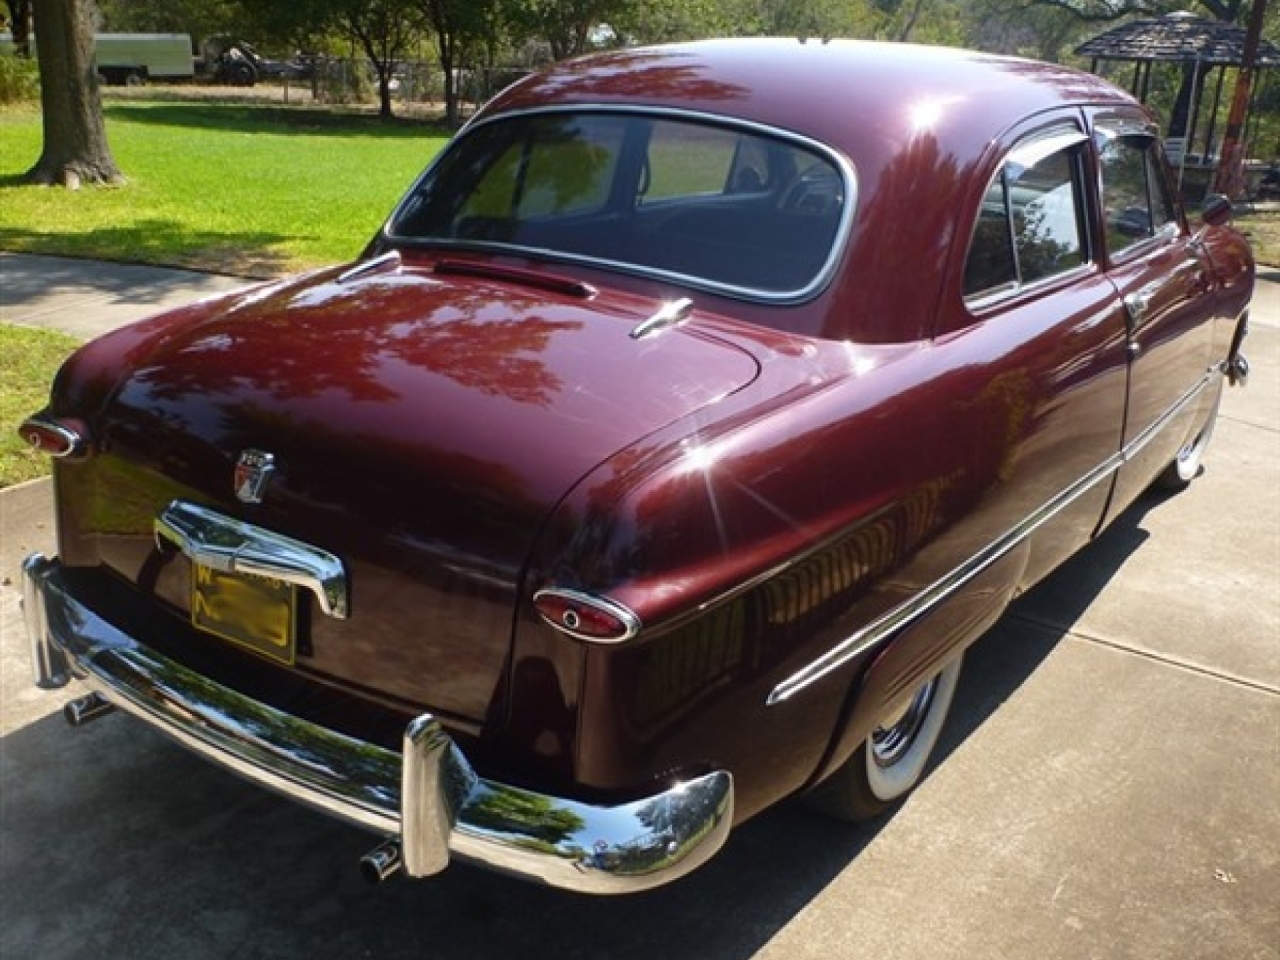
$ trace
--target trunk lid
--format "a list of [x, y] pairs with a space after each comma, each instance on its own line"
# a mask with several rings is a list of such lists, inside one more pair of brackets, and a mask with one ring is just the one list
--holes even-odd
[[[189, 603], [189, 579], [144, 576], [152, 550], [149, 523], [175, 492], [248, 522], [328, 550], [344, 560], [351, 582], [350, 620], [313, 614], [298, 668], [479, 724], [493, 702], [505, 674], [521, 572], [544, 519], [582, 476], [634, 442], [750, 383], [758, 373], [757, 361], [745, 350], [687, 326], [635, 341], [628, 332], [662, 305], [630, 294], [599, 294], [589, 298], [481, 277], [445, 278], [417, 268], [341, 280], [336, 271], [212, 303], [160, 334], [122, 378], [97, 423], [107, 451], [88, 468], [101, 473], [94, 484], [78, 484], [79, 496], [111, 499], [127, 482], [135, 510], [69, 508], [82, 519], [67, 528], [97, 539], [101, 561], [178, 607]], [[234, 497], [235, 463], [245, 449], [270, 452], [276, 463], [261, 504], [243, 504]], [[112, 517], [106, 529], [90, 516]]]

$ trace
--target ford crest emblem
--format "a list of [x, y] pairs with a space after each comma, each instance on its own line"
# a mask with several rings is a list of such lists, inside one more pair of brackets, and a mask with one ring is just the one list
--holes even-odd
[[274, 454], [253, 449], [242, 451], [235, 467], [234, 478], [235, 493], [239, 500], [245, 503], [256, 504], [262, 502], [267, 484], [274, 471]]

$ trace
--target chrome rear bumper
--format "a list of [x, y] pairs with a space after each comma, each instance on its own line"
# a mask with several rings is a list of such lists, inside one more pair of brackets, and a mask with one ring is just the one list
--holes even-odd
[[[453, 856], [521, 877], [580, 892], [602, 894], [634, 892], [670, 882], [704, 863], [725, 843], [733, 817], [732, 775], [719, 770], [650, 796], [614, 806], [599, 806], [536, 793], [480, 778], [437, 720], [425, 714], [408, 725], [400, 754], [329, 730], [223, 687], [144, 646], [74, 598], [59, 563], [36, 554], [23, 565], [24, 610], [36, 685], [52, 690], [79, 678], [104, 700], [131, 713], [218, 765], [325, 813], [391, 838], [396, 847], [375, 851], [378, 877], [398, 860], [407, 874], [418, 878], [440, 872]], [[538, 811], [537, 817], [516, 817], [510, 811]]]

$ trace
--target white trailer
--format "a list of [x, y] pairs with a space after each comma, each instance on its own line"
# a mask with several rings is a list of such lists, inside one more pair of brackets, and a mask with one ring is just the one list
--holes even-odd
[[95, 36], [95, 51], [99, 73], [107, 83], [141, 83], [151, 80], [191, 79], [195, 72], [195, 61], [190, 37], [186, 34], [132, 33], [102, 33]]
[[[139, 84], [151, 80], [190, 79], [194, 77], [196, 64], [190, 36], [185, 34], [137, 33], [102, 33], [95, 36], [95, 54], [99, 73], [105, 82], [116, 84]], [[14, 49], [11, 35], [3, 32], [0, 36], [0, 55], [13, 53]]]

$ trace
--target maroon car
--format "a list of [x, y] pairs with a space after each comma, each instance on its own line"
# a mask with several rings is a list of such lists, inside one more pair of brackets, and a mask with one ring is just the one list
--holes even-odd
[[1220, 197], [1189, 224], [1172, 190], [1152, 118], [1130, 97], [1095, 77], [1056, 66], [952, 50], [844, 42], [720, 41], [612, 53], [564, 64], [516, 84], [483, 109], [413, 186], [359, 262], [257, 287], [150, 319], [84, 346], [59, 373], [49, 405], [21, 433], [53, 456], [61, 555], [26, 562], [25, 605], [39, 685], [89, 684], [66, 714], [77, 725], [119, 706], [224, 767], [385, 838], [362, 862], [369, 876], [434, 874], [454, 857], [554, 885], [600, 894], [644, 889], [683, 875], [715, 854], [734, 825], [797, 793], [843, 818], [874, 816], [919, 782], [952, 698], [963, 653], [1018, 595], [1091, 540], [1153, 482], [1179, 487], [1197, 474], [1225, 381], [1239, 381], [1254, 265]]

